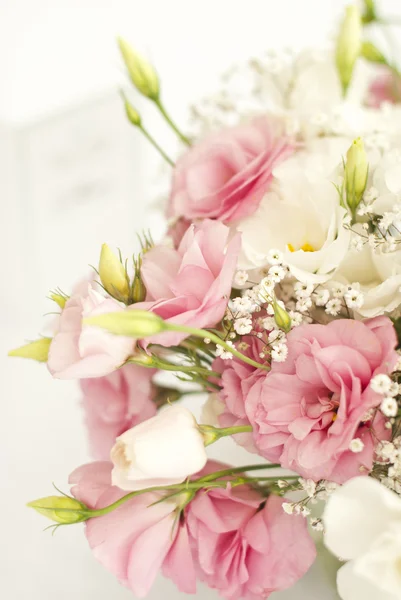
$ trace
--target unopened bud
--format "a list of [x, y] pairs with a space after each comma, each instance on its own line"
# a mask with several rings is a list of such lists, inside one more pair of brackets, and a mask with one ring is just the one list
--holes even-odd
[[274, 298], [272, 306], [274, 311], [274, 319], [278, 327], [286, 333], [288, 333], [291, 329], [292, 322], [289, 313], [278, 303], [276, 298]]
[[102, 246], [99, 264], [99, 275], [103, 286], [108, 293], [117, 300], [127, 303], [129, 294], [129, 284], [126, 271], [123, 265], [119, 259], [111, 250], [108, 245], [104, 243]]
[[124, 94], [122, 94], [125, 110], [129, 121], [135, 126], [141, 127], [141, 119], [140, 115], [137, 111], [131, 104], [127, 98]]
[[160, 90], [159, 79], [153, 66], [136, 51], [122, 38], [118, 38], [119, 47], [129, 75], [132, 82], [139, 92], [151, 100], [156, 101], [159, 99]]
[[368, 24], [374, 22], [377, 18], [377, 16], [375, 4], [374, 0], [364, 0], [364, 11], [362, 17], [362, 21], [364, 24]]
[[128, 309], [124, 311], [99, 315], [84, 319], [84, 324], [91, 326], [96, 326], [106, 330], [116, 335], [121, 335], [140, 339], [160, 333], [167, 330], [167, 324], [159, 316], [154, 313], [143, 310], [134, 310]]
[[345, 184], [347, 205], [351, 210], [354, 213], [360, 202], [366, 187], [369, 167], [366, 153], [362, 139], [360, 137], [354, 140], [347, 153], [345, 168]]
[[64, 308], [66, 303], [69, 297], [55, 292], [50, 294], [50, 299], [52, 300], [62, 309]]
[[370, 62], [381, 64], [387, 64], [387, 59], [379, 49], [371, 42], [366, 41], [362, 43], [361, 52], [361, 56]]
[[141, 274], [142, 260], [141, 255], [136, 259], [134, 259], [135, 272], [132, 284], [131, 291], [131, 296], [133, 303], [140, 302], [144, 301], [146, 297], [146, 288], [143, 282]]
[[33, 508], [39, 513], [57, 523], [62, 524], [73, 524], [81, 522], [88, 518], [87, 507], [75, 499], [67, 496], [50, 496], [29, 502], [26, 506]]
[[30, 359], [35, 360], [39, 362], [47, 362], [48, 358], [49, 349], [53, 338], [44, 337], [37, 340], [15, 349], [10, 351], [7, 356], [13, 357], [17, 357]]
[[342, 23], [337, 42], [336, 53], [336, 63], [337, 69], [344, 94], [345, 94], [351, 81], [355, 65], [361, 51], [362, 33], [362, 25], [360, 11], [356, 5], [351, 5], [346, 8], [346, 13]]

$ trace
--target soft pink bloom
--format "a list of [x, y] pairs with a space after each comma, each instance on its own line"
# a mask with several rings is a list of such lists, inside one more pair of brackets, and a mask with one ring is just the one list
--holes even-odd
[[[250, 600], [265, 600], [272, 592], [287, 589], [305, 574], [314, 561], [316, 554], [315, 546], [308, 533], [306, 520], [302, 516], [288, 515], [282, 509], [284, 499], [271, 495], [262, 506], [259, 494], [245, 486], [231, 489], [215, 489], [206, 494], [200, 492], [188, 506], [185, 514], [199, 578], [215, 589], [225, 598], [236, 600], [242, 598]], [[209, 463], [207, 467], [212, 471], [227, 467], [216, 463]]]
[[[86, 524], [86, 536], [96, 558], [108, 570], [114, 574], [121, 583], [131, 589], [137, 597], [145, 597], [153, 584], [159, 569], [163, 568], [166, 575], [172, 579], [181, 592], [195, 593], [196, 587], [195, 572], [185, 523], [175, 522], [177, 506], [174, 500], [157, 503], [161, 495], [153, 492], [140, 495], [127, 501], [114, 511], [106, 515], [89, 520]], [[97, 462], [81, 466], [70, 475], [70, 483], [74, 485], [72, 492], [75, 497], [91, 508], [102, 508], [116, 501], [127, 493], [111, 485], [111, 474], [112, 464], [107, 462]]]
[[192, 222], [183, 217], [179, 218], [180, 219], [175, 219], [173, 223], [171, 223], [169, 227], [167, 232], [167, 236], [172, 240], [174, 248], [178, 248], [181, 242], [184, 235], [190, 226]]
[[369, 88], [368, 97], [368, 105], [373, 108], [379, 108], [383, 102], [398, 103], [401, 101], [401, 78], [395, 74], [389, 69], [386, 68], [373, 82]]
[[83, 394], [83, 404], [91, 451], [94, 458], [101, 460], [109, 459], [111, 449], [114, 445], [117, 437], [132, 427], [154, 416], [157, 409], [156, 404], [152, 399], [155, 394], [155, 389], [151, 379], [157, 371], [132, 364], [128, 364], [106, 376], [99, 378], [84, 379], [80, 381]]
[[[219, 427], [229, 427], [245, 425], [251, 424], [246, 413], [245, 403], [250, 389], [259, 378], [265, 378], [266, 374], [264, 370], [256, 368], [234, 357], [232, 360], [223, 360], [219, 358], [215, 360], [212, 366], [213, 370], [222, 373], [221, 378], [218, 382], [222, 389], [217, 395], [223, 406], [224, 407], [217, 417]], [[264, 343], [256, 337], [244, 336], [241, 340], [249, 345], [248, 349], [241, 352], [254, 360], [260, 361], [259, 354], [262, 350]], [[250, 452], [257, 453], [254, 442], [252, 433], [243, 433], [233, 436], [234, 440], [240, 445], [244, 447]]]
[[[258, 492], [247, 486], [235, 488], [200, 491], [186, 507], [180, 521], [176, 522], [177, 506], [174, 499], [155, 504], [162, 496], [153, 492], [134, 497], [109, 514], [89, 520], [86, 524], [86, 536], [96, 558], [138, 597], [144, 597], [149, 591], [160, 567], [165, 576], [171, 578], [183, 593], [196, 593], [196, 575], [226, 598], [236, 599], [263, 600], [273, 591], [290, 587], [309, 569], [315, 557], [315, 547], [308, 534], [305, 518], [286, 515], [282, 509], [283, 499], [271, 495], [266, 502]], [[70, 475], [73, 495], [91, 508], [102, 508], [121, 498], [126, 493], [111, 485], [111, 463], [99, 462], [82, 466]], [[210, 461], [200, 475], [205, 475], [228, 466]]]
[[[146, 302], [135, 304], [135, 308], [149, 310], [155, 312], [168, 322], [198, 328], [213, 327], [223, 318], [230, 294], [233, 276], [235, 271], [240, 244], [240, 238], [237, 234], [229, 241], [229, 228], [219, 222], [206, 220], [199, 225], [191, 225], [185, 234], [177, 250], [163, 246], [157, 246], [144, 254], [141, 274], [147, 290]], [[178, 333], [165, 333], [151, 337], [152, 342], [170, 346], [179, 343], [187, 335]]]
[[[266, 458], [313, 480], [326, 479], [342, 483], [350, 478], [361, 474], [360, 467], [371, 470], [376, 440], [389, 439], [390, 433], [384, 426], [384, 418], [379, 410], [369, 422], [363, 422], [369, 410], [379, 406], [382, 398], [371, 389], [370, 382], [374, 374], [391, 372], [397, 360], [395, 331], [390, 319], [384, 316], [363, 322], [347, 319], [336, 320], [326, 325], [304, 325], [295, 329], [287, 336], [289, 352], [287, 360], [282, 363], [273, 363], [271, 371], [265, 378], [259, 378], [248, 394], [246, 400], [246, 410], [254, 429], [254, 439], [259, 452]], [[359, 453], [349, 451], [350, 441], [359, 437], [364, 443], [363, 451]]]
[[124, 310], [125, 306], [110, 297], [106, 297], [94, 290], [92, 284], [87, 284], [86, 293], [82, 292], [72, 295], [66, 303], [60, 317], [58, 331], [54, 337], [49, 351], [48, 364], [49, 370], [54, 377], [64, 379], [99, 377], [110, 373], [121, 366], [132, 353], [134, 343], [133, 339], [113, 335], [99, 328], [83, 325], [83, 318]]
[[250, 215], [256, 210], [272, 179], [273, 168], [292, 153], [293, 147], [287, 138], [283, 136], [276, 121], [263, 117], [258, 117], [245, 124], [213, 134], [194, 146], [178, 161], [174, 171], [172, 189], [168, 210], [168, 217], [178, 217], [183, 216], [187, 219], [212, 218], [227, 223], [238, 220]]

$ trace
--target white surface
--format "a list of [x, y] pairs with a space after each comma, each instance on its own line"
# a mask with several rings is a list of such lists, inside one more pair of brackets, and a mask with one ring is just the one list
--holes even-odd
[[[235, 60], [276, 45], [300, 46], [322, 42], [332, 27], [332, 19], [346, 3], [341, 0], [205, 0], [201, 2], [178, 0], [0, 0], [0, 117], [5, 125], [0, 130], [0, 199], [1, 278], [0, 311], [2, 325], [0, 343], [3, 409], [0, 427], [1, 451], [1, 532], [0, 595], [11, 600], [41, 599], [120, 600], [133, 597], [94, 561], [78, 526], [59, 530], [55, 537], [41, 531], [45, 521], [23, 507], [26, 501], [52, 492], [51, 481], [66, 489], [67, 476], [74, 467], [88, 460], [77, 391], [73, 384], [51, 380], [45, 368], [32, 363], [3, 358], [8, 349], [37, 336], [41, 323], [41, 314], [50, 307], [42, 300], [50, 287], [60, 286], [67, 291], [74, 280], [85, 274], [85, 264], [96, 262], [100, 243], [105, 240], [128, 250], [133, 233], [149, 223], [146, 216], [151, 195], [148, 186], [156, 170], [156, 157], [123, 121], [119, 100], [113, 89], [123, 78], [114, 43], [115, 33], [122, 33], [152, 55], [163, 78], [164, 96], [174, 115], [179, 115], [189, 100], [214, 87], [218, 72]], [[316, 566], [317, 578], [310, 576], [290, 592], [271, 596], [275, 600], [330, 600], [330, 594], [319, 587], [325, 571]], [[150, 596], [152, 600], [183, 598], [169, 582], [160, 580]], [[153, 113], [139, 104], [156, 135], [169, 145], [171, 139]], [[232, 454], [228, 445], [214, 449], [220, 459]], [[200, 589], [198, 598], [215, 598], [214, 593]], [[397, 0], [382, 3], [396, 13]]]

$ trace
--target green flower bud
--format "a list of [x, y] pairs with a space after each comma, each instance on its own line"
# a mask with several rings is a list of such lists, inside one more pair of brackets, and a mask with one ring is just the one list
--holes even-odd
[[377, 16], [375, 4], [374, 0], [364, 0], [364, 11], [362, 17], [362, 21], [364, 24], [368, 24], [374, 22], [377, 18]]
[[387, 60], [380, 50], [370, 41], [363, 41], [361, 49], [361, 56], [370, 62], [382, 64], [387, 64]]
[[136, 260], [134, 257], [134, 263], [135, 271], [134, 278], [132, 283], [131, 292], [131, 296], [133, 303], [140, 302], [144, 301], [146, 297], [146, 288], [143, 282], [141, 275], [142, 259], [140, 254]]
[[61, 294], [54, 292], [55, 293], [51, 292], [49, 297], [52, 300], [63, 310], [68, 299], [68, 296], [65, 296]]
[[347, 204], [353, 214], [354, 214], [361, 200], [366, 187], [368, 175], [369, 167], [366, 153], [362, 139], [360, 137], [354, 140], [347, 153], [345, 167], [345, 182], [346, 198]]
[[124, 94], [122, 94], [125, 110], [129, 121], [135, 126], [140, 127], [141, 125], [141, 118], [138, 112], [137, 111], [131, 104], [127, 98]]
[[49, 348], [53, 338], [44, 337], [37, 340], [15, 349], [10, 351], [7, 356], [26, 358], [35, 360], [39, 362], [47, 362], [48, 358]]
[[351, 81], [354, 68], [361, 51], [362, 33], [362, 25], [360, 11], [356, 5], [351, 5], [346, 8], [346, 13], [342, 23], [339, 35], [337, 40], [336, 55], [336, 63], [337, 69], [344, 94], [345, 94]]
[[108, 245], [104, 243], [102, 246], [99, 264], [99, 275], [103, 286], [108, 293], [117, 300], [127, 303], [129, 295], [129, 283], [125, 268], [119, 259], [111, 250]]
[[151, 336], [167, 330], [167, 325], [159, 316], [154, 313], [143, 310], [131, 310], [129, 309], [125, 311], [100, 315], [84, 319], [84, 324], [92, 326], [97, 326], [117, 335], [122, 335], [139, 339]]
[[86, 506], [73, 498], [65, 496], [51, 496], [28, 502], [27, 506], [35, 509], [39, 513], [57, 523], [62, 524], [73, 524], [81, 522], [88, 518]]
[[292, 322], [290, 317], [287, 311], [277, 302], [275, 297], [272, 305], [274, 312], [274, 318], [277, 325], [280, 329], [287, 333], [291, 330], [291, 326]]
[[140, 93], [151, 100], [156, 101], [159, 99], [160, 91], [159, 78], [153, 66], [147, 61], [122, 38], [117, 39], [121, 53], [131, 80], [134, 85]]

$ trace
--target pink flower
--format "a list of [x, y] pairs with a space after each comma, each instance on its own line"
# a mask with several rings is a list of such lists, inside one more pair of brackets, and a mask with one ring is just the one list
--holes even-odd
[[373, 82], [369, 88], [368, 105], [373, 108], [379, 108], [383, 102], [398, 103], [401, 101], [401, 78], [395, 74], [389, 69], [385, 68], [382, 72]]
[[[273, 363], [271, 371], [265, 378], [259, 378], [250, 390], [246, 399], [246, 410], [254, 429], [254, 439], [259, 452], [266, 458], [313, 480], [326, 479], [341, 483], [350, 478], [361, 474], [360, 468], [371, 470], [376, 441], [389, 438], [390, 433], [384, 426], [384, 418], [379, 411], [369, 420], [368, 411], [380, 405], [381, 397], [372, 390], [370, 383], [372, 377], [379, 373], [390, 373], [397, 360], [396, 347], [396, 336], [391, 320], [383, 316], [363, 322], [347, 319], [336, 320], [326, 325], [306, 325], [296, 328], [287, 336], [289, 352], [287, 360], [282, 363]], [[364, 449], [357, 454], [349, 450], [351, 441], [356, 438], [362, 439]]]
[[[213, 370], [222, 373], [220, 381], [218, 382], [222, 389], [217, 395], [224, 408], [217, 417], [219, 427], [230, 427], [250, 424], [246, 411], [245, 402], [250, 389], [259, 378], [265, 378], [266, 374], [264, 370], [253, 367], [234, 357], [232, 360], [226, 361], [218, 358], [214, 361], [212, 366]], [[255, 337], [245, 336], [242, 339], [243, 342], [249, 344], [248, 349], [241, 352], [254, 360], [260, 361], [259, 355], [264, 345], [262, 341]], [[258, 452], [255, 446], [252, 433], [243, 433], [233, 436], [234, 440], [248, 451], [254, 453]]]
[[152, 380], [156, 370], [128, 364], [107, 376], [81, 380], [81, 388], [83, 392], [83, 403], [91, 450], [92, 455], [97, 459], [104, 460], [109, 459], [111, 449], [114, 445], [117, 437], [132, 427], [152, 417], [156, 414], [157, 407], [152, 398], [155, 392]]
[[192, 222], [182, 217], [178, 219], [175, 219], [173, 223], [169, 227], [167, 232], [167, 236], [172, 240], [174, 248], [178, 248], [181, 242], [183, 237], [190, 226]]
[[172, 189], [168, 211], [168, 217], [178, 217], [183, 216], [187, 219], [212, 218], [228, 223], [248, 216], [256, 210], [271, 181], [273, 168], [292, 153], [293, 147], [279, 131], [278, 123], [260, 116], [245, 124], [212, 135], [190, 149], [178, 162], [174, 171]]
[[[287, 589], [305, 574], [314, 561], [316, 554], [315, 546], [308, 533], [306, 520], [302, 517], [284, 513], [282, 506], [285, 500], [276, 496], [271, 496], [262, 505], [260, 495], [246, 486], [232, 489], [215, 489], [206, 494], [198, 493], [187, 508], [185, 514], [199, 578], [218, 591], [222, 597], [234, 600], [242, 598], [252, 600], [264, 600], [274, 591]], [[214, 463], [207, 466], [213, 471], [225, 467]]]
[[[199, 492], [186, 507], [177, 523], [177, 504], [182, 498], [158, 502], [163, 495], [152, 492], [132, 498], [109, 514], [91, 519], [86, 524], [86, 536], [96, 558], [138, 597], [144, 597], [149, 591], [160, 567], [166, 577], [171, 578], [182, 592], [196, 593], [196, 575], [224, 597], [234, 599], [264, 600], [271, 592], [289, 587], [307, 571], [315, 557], [315, 547], [308, 533], [305, 519], [299, 516], [288, 516], [282, 509], [283, 499], [271, 495], [266, 502], [257, 491], [245, 485], [237, 488], [215, 489]], [[121, 498], [126, 493], [111, 485], [111, 463], [99, 462], [82, 466], [70, 475], [73, 496], [92, 508], [102, 508]], [[205, 475], [228, 466], [210, 461], [200, 475]]]
[[98, 377], [108, 374], [120, 367], [133, 352], [134, 341], [130, 338], [115, 336], [99, 328], [85, 326], [82, 322], [83, 318], [111, 312], [122, 311], [125, 307], [115, 300], [109, 297], [107, 298], [93, 289], [92, 284], [87, 284], [87, 292], [75, 294], [69, 298], [61, 314], [59, 322], [59, 329], [52, 341], [49, 352], [48, 365], [49, 370], [54, 377], [61, 379], [66, 379]]
[[[135, 304], [135, 309], [143, 309], [155, 312], [168, 322], [200, 328], [215, 326], [224, 315], [230, 294], [233, 276], [235, 271], [240, 244], [240, 237], [236, 234], [229, 242], [229, 229], [221, 223], [206, 220], [197, 226], [191, 225], [185, 234], [177, 250], [163, 246], [156, 246], [144, 255], [141, 273], [147, 292], [146, 302]], [[152, 342], [168, 346], [177, 344], [187, 335], [178, 333], [165, 333], [151, 337]]]
[[[196, 588], [195, 572], [190, 550], [186, 525], [179, 522], [176, 526], [177, 506], [175, 500], [159, 502], [161, 495], [153, 492], [137, 496], [125, 502], [117, 509], [109, 514], [91, 519], [86, 524], [86, 536], [96, 558], [104, 567], [115, 575], [121, 583], [131, 589], [136, 596], [141, 598], [146, 596], [152, 586], [160, 567], [175, 582], [180, 591], [195, 594]], [[127, 493], [111, 485], [111, 474], [112, 464], [107, 462], [96, 462], [79, 467], [70, 476], [70, 483], [74, 485], [72, 492], [75, 497], [91, 508], [102, 508], [116, 501]]]

